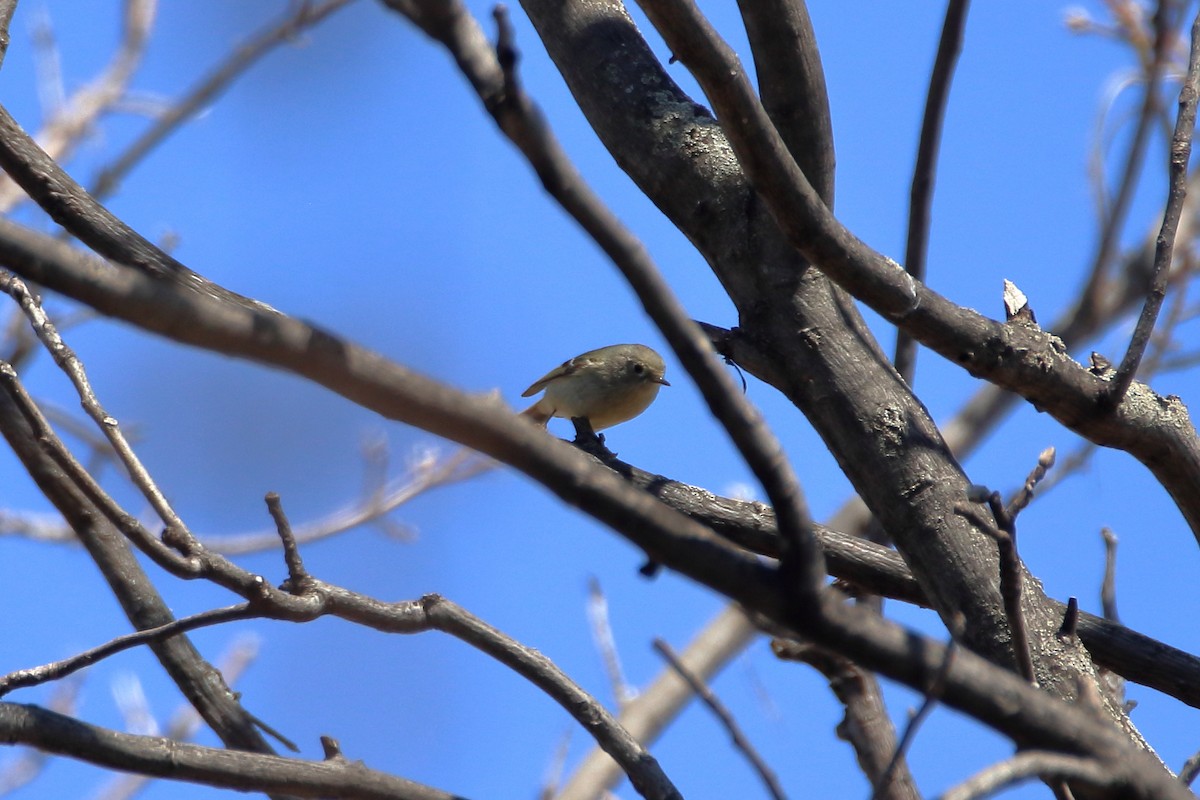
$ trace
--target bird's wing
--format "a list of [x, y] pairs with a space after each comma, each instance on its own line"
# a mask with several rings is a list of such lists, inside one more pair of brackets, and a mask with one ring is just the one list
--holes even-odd
[[522, 397], [529, 397], [544, 389], [552, 380], [574, 374], [589, 362], [588, 356], [594, 351], [589, 352], [566, 361], [551, 371], [534, 383], [522, 393]]

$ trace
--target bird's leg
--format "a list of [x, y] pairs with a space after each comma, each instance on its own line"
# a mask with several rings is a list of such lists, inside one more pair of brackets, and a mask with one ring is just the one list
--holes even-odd
[[597, 434], [594, 430], [589, 419], [585, 417], [572, 417], [571, 421], [575, 428], [576, 434], [573, 444], [587, 452], [593, 453], [602, 456], [616, 456], [605, 446], [605, 437], [601, 434]]

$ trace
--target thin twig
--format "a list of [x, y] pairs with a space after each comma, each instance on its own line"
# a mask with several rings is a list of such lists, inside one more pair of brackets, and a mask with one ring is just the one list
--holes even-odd
[[637, 791], [647, 798], [677, 798], [681, 796], [656, 761], [603, 707], [542, 654], [522, 645], [450, 601], [435, 595], [427, 595], [417, 603], [423, 614], [425, 624], [460, 639], [506, 665], [541, 689], [572, 715], [623, 768]]
[[[941, 34], [928, 88], [910, 192], [909, 213], [904, 264], [907, 271], [917, 280], [924, 281], [925, 275], [933, 190], [936, 173], [936, 162], [951, 82], [958, 57], [961, 51], [969, 0], [948, 0]], [[898, 329], [894, 364], [900, 375], [912, 386], [914, 376], [917, 350], [916, 340], [902, 329]]]
[[971, 500], [987, 502], [996, 524], [991, 523], [971, 505], [961, 504], [955, 507], [955, 512], [969, 517], [980, 530], [997, 542], [1001, 596], [1003, 601], [1011, 635], [1013, 655], [1019, 674], [1032, 684], [1037, 685], [1025, 617], [1021, 604], [1022, 584], [1022, 568], [1016, 545], [1015, 519], [1009, 514], [998, 492], [988, 492], [984, 489], [978, 494], [986, 496], [972, 498]]
[[1064, 482], [1067, 478], [1084, 469], [1089, 463], [1097, 451], [1097, 445], [1087, 440], [1081, 440], [1076, 447], [1061, 459], [1056, 458], [1056, 468], [1053, 473], [1047, 476], [1040, 485], [1039, 494], [1044, 496]]
[[278, 535], [282, 543], [284, 561], [288, 571], [288, 577], [286, 585], [289, 590], [298, 593], [302, 591], [309, 577], [302, 560], [297, 543], [293, 535], [279, 495], [274, 492], [270, 492], [266, 495], [265, 500], [268, 510], [276, 525]]
[[[100, 118], [122, 98], [142, 61], [156, 15], [157, 0], [125, 0], [122, 16], [122, 38], [110, 62], [99, 75], [68, 98], [61, 98], [61, 74], [48, 75], [44, 82], [51, 85], [51, 99], [43, 101], [49, 116], [44, 127], [37, 135], [37, 140], [45, 151], [58, 160], [65, 160]], [[0, 179], [0, 210], [7, 211], [26, 197], [20, 187], [7, 176]], [[49, 55], [57, 71], [57, 49], [51, 49]], [[52, 41], [49, 47], [57, 48]]]
[[[217, 668], [229, 687], [234, 687], [258, 655], [257, 640], [252, 635], [238, 638], [217, 661]], [[132, 800], [153, 778], [146, 775], [125, 773], [115, 776], [93, 795], [91, 800]], [[187, 741], [194, 737], [203, 720], [194, 707], [185, 702], [176, 709], [165, 726], [163, 733], [170, 741]]]
[[1105, 568], [1100, 593], [1103, 615], [1106, 620], [1116, 623], [1120, 623], [1116, 600], [1116, 586], [1115, 582], [1116, 568], [1116, 553], [1118, 542], [1117, 537], [1109, 527], [1103, 527], [1101, 533], [1105, 548]]
[[0, 276], [0, 289], [13, 297], [27, 317], [39, 339], [74, 386], [84, 409], [108, 440], [131, 480], [147, 500], [169, 531], [186, 532], [186, 527], [139, 458], [122, 432], [116, 419], [106, 412], [93, 390], [80, 360], [64, 342], [38, 300], [28, 289], [23, 281], [11, 273], [3, 272]]
[[1054, 447], [1048, 447], [1039, 454], [1036, 466], [1027, 477], [1022, 487], [1009, 502], [1005, 507], [1005, 512], [1014, 522], [1019, 513], [1027, 507], [1034, 497], [1034, 490], [1045, 477], [1048, 471], [1055, 465], [1056, 451]]
[[1071, 596], [1068, 600], [1062, 622], [1056, 635], [1061, 639], [1075, 639], [1078, 635], [1079, 613], [1077, 597]]
[[689, 685], [694, 693], [707, 705], [730, 735], [733, 744], [746, 758], [759, 775], [771, 796], [777, 800], [786, 800], [786, 796], [775, 773], [745, 735], [728, 709], [701, 678], [688, 670], [668, 643], [657, 637], [653, 642], [653, 647]]
[[248, 603], [241, 603], [236, 605], [202, 612], [158, 626], [137, 631], [117, 637], [103, 644], [78, 653], [68, 658], [36, 667], [14, 671], [0, 677], [0, 698], [19, 688], [26, 688], [62, 678], [120, 652], [152, 642], [156, 642], [184, 632], [257, 616]]
[[1109, 264], [1137, 185], [1155, 115], [1160, 106], [1159, 89], [1167, 57], [1167, 43], [1174, 32], [1163, 17], [1167, 3], [1159, 3], [1155, 19], [1155, 33], [1153, 50], [1148, 58], [1143, 58], [1144, 94], [1133, 135], [1130, 139], [1122, 172], [1114, 199], [1106, 214], [1103, 205], [1103, 178], [1102, 174], [1103, 158], [1099, 156], [1100, 141], [1093, 162], [1097, 176], [1098, 202], [1101, 224], [1100, 237], [1086, 284], [1080, 293], [1077, 307], [1088, 317], [1093, 316], [1098, 305], [1101, 292], [1105, 289]]
[[607, 599], [596, 576], [590, 576], [588, 582], [587, 613], [594, 643], [600, 654], [604, 670], [611, 686], [618, 709], [622, 709], [637, 696], [636, 690], [632, 688], [625, 677], [619, 653], [611, 626]]
[[108, 197], [131, 170], [166, 138], [205, 107], [256, 62], [277, 46], [292, 40], [302, 31], [315, 25], [331, 14], [355, 0], [327, 0], [317, 4], [307, 1], [296, 4], [281, 20], [271, 23], [236, 48], [204, 78], [187, 92], [107, 166], [101, 170], [92, 183], [91, 193], [98, 199]]
[[905, 727], [891, 759], [875, 784], [872, 794], [872, 800], [880, 800], [891, 783], [892, 775], [905, 759], [907, 751], [911, 746], [922, 723], [934, 709], [939, 699], [943, 684], [957, 653], [957, 646], [954, 634], [947, 643], [941, 664], [931, 683], [926, 687], [923, 702], [916, 712], [911, 715]]
[[[360, 526], [372, 523], [379, 524], [383, 516], [430, 490], [465, 480], [497, 467], [498, 463], [463, 447], [443, 456], [428, 450], [415, 458], [407, 473], [391, 480], [362, 499], [317, 519], [293, 526], [293, 536], [297, 543], [304, 544], [333, 537]], [[79, 540], [60, 516], [38, 512], [17, 512], [0, 510], [0, 536], [17, 535], [40, 541], [73, 544]], [[277, 529], [235, 534], [198, 534], [197, 539], [207, 550], [227, 556], [274, 550], [280, 543]], [[91, 428], [76, 430], [77, 423], [50, 409], [44, 409], [46, 417], [93, 445]], [[110, 452], [107, 440], [101, 439], [106, 452]]]
[[[1135, 376], [1145, 350], [1151, 338], [1164, 297], [1173, 256], [1176, 235], [1183, 209], [1191, 150], [1191, 141], [1194, 136], [1198, 96], [1200, 92], [1200, 12], [1192, 25], [1191, 44], [1187, 74], [1179, 95], [1179, 111], [1171, 144], [1171, 153], [1168, 165], [1169, 192], [1162, 225], [1156, 244], [1152, 282], [1128, 348], [1112, 381], [1106, 400], [1110, 408], [1120, 404]], [[1169, 3], [1160, 3], [1160, 7], [1167, 7]]]
[[1190, 786], [1200, 774], [1200, 752], [1197, 752], [1188, 758], [1184, 765], [1179, 772], [1179, 780], [1186, 786]]

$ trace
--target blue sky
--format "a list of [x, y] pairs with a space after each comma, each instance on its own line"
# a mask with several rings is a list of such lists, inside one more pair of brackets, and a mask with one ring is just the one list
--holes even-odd
[[[523, 388], [563, 359], [603, 344], [635, 340], [666, 350], [616, 271], [544, 194], [516, 151], [502, 139], [446, 55], [397, 16], [363, 0], [294, 44], [276, 51], [149, 158], [108, 205], [149, 238], [177, 237], [176, 256], [212, 280], [336, 331], [470, 392], [498, 391], [517, 408]], [[1097, 227], [1086, 161], [1102, 99], [1133, 63], [1131, 55], [1111, 41], [1066, 32], [1061, 4], [1012, 2], [974, 6], [948, 116], [934, 210], [929, 283], [957, 302], [999, 317], [1002, 279], [1016, 281], [1044, 321], [1056, 317], [1083, 277]], [[670, 574], [649, 582], [637, 576], [640, 555], [620, 539], [511, 472], [498, 472], [424, 496], [393, 515], [420, 534], [405, 544], [365, 528], [304, 549], [312, 573], [390, 601], [438, 591], [547, 656], [602, 700], [612, 701], [584, 616], [587, 579], [597, 577], [609, 595], [615, 632], [630, 680], [644, 686], [662, 666], [648, 642], [660, 635], [678, 648], [723, 606], [712, 594]], [[213, 659], [240, 635], [257, 636], [260, 656], [238, 687], [247, 707], [320, 758], [319, 735], [338, 737], [348, 757], [470, 797], [533, 796], [571, 722], [557, 706], [503, 668], [442, 634], [390, 637], [327, 620], [303, 626], [258, 621], [196, 633], [197, 644]], [[419, 448], [451, 447], [283, 374], [155, 339], [121, 324], [95, 321], [67, 332], [108, 411], [137, 432], [139, 452], [194, 531], [221, 535], [268, 527], [262, 495], [279, 491], [294, 522], [320, 516], [358, 497], [364, 439], [387, 437], [396, 471]], [[912, 158], [942, 8], [911, 2], [812, 5], [830, 91], [838, 156], [837, 212], [862, 240], [900, 258]], [[1179, 515], [1143, 468], [1122, 453], [1106, 452], [1022, 516], [1021, 553], [1052, 595], [1097, 611], [1104, 524], [1120, 535], [1119, 600], [1126, 624], [1196, 652], [1193, 538]], [[868, 792], [847, 746], [832, 737], [840, 711], [814, 672], [774, 661], [763, 640], [731, 665], [714, 684], [794, 797], [866, 797]], [[82, 550], [4, 539], [0, 580], [18, 605], [0, 624], [7, 645], [1, 671], [41, 664], [127, 631], [123, 620]], [[518, 8], [514, 10], [523, 80], [589, 181], [643, 240], [694, 318], [735, 325], [732, 307], [701, 259], [620, 172], [594, 137]], [[649, 470], [727, 494], [750, 479], [673, 358], [667, 358], [671, 386], [642, 417], [610, 432], [609, 443], [623, 458]], [[175, 98], [242, 37], [285, 9], [287, 3], [163, 2], [153, 43], [134, 87], [142, 98]], [[34, 14], [47, 12], [56, 30], [67, 91], [90, 79], [107, 60], [118, 32], [118, 2], [25, 0], [12, 26], [13, 42], [0, 76], [0, 100], [31, 131], [40, 124], [30, 34]], [[693, 707], [653, 750], [686, 797], [756, 797], [760, 787], [707, 712]], [[1004, 741], [945, 709], [928, 720], [910, 755], [918, 783], [931, 796], [1010, 751]], [[753, 379], [748, 392], [781, 436], [818, 519], [829, 515], [849, 497], [849, 486], [799, 413]], [[1046, 445], [1071, 450], [1076, 438], [1030, 408], [1022, 408], [965, 466], [974, 481], [1006, 490], [1018, 484]], [[112, 687], [136, 674], [161, 719], [181, 701], [146, 652], [110, 659], [88, 673], [79, 715], [98, 724], [121, 726]], [[1193, 711], [1134, 686], [1134, 720], [1173, 768], [1195, 749]], [[953, 365], [923, 351], [915, 388], [937, 419], [947, 418], [979, 384]], [[147, 122], [126, 113], [107, 118], [67, 167], [83, 183]], [[60, 759], [18, 797], [85, 796], [106, 777], [92, 768]], [[214, 587], [181, 583], [151, 570], [178, 615], [234, 601]], [[10, 456], [0, 458], [0, 507], [32, 510], [48, 508]], [[1159, 142], [1124, 242], [1144, 236], [1162, 195]], [[42, 357], [23, 375], [33, 393], [68, 410], [77, 408], [64, 378]], [[715, 23], [744, 52], [734, 3], [704, 3]], [[1194, 371], [1156, 378], [1154, 388], [1190, 399], [1198, 393]], [[277, 582], [285, 576], [279, 557], [262, 553], [238, 561]], [[215, 790], [159, 784], [146, 797], [211, 798]], [[944, 637], [930, 614], [888, 605], [898, 619]], [[893, 714], [901, 719], [916, 696], [889, 686]], [[144, 509], [111, 474], [111, 490], [137, 514]], [[577, 763], [589, 742], [574, 729], [569, 764]], [[39, 687], [12, 699], [43, 703], [49, 690]], [[490, 5], [472, 2], [477, 17], [490, 21]], [[1122, 341], [1095, 345], [1115, 358]], [[875, 325], [888, 349], [894, 333]], [[1041, 787], [1007, 796], [1044, 796]], [[679, 64], [671, 74], [693, 87]]]

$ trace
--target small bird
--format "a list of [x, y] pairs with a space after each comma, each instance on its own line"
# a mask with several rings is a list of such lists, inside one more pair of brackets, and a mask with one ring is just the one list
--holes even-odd
[[644, 411], [656, 397], [660, 387], [671, 385], [664, 379], [665, 365], [661, 356], [651, 348], [638, 344], [619, 344], [592, 350], [565, 362], [531, 385], [521, 396], [528, 397], [544, 389], [543, 397], [521, 413], [544, 426], [552, 416], [569, 419], [586, 418], [596, 431], [630, 420]]

